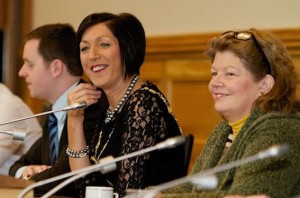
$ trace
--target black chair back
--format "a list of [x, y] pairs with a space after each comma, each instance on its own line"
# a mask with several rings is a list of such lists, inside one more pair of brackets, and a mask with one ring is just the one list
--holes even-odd
[[194, 140], [194, 136], [191, 134], [187, 134], [189, 135], [185, 136], [185, 140], [184, 147], [185, 150], [184, 159], [185, 157], [184, 161], [184, 165], [186, 173], [187, 176], [188, 173], [189, 165], [192, 152], [193, 144]]

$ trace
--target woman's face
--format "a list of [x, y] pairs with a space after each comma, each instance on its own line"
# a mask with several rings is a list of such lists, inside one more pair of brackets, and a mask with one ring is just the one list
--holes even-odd
[[99, 23], [89, 28], [83, 33], [81, 42], [80, 43], [80, 57], [83, 69], [86, 74], [93, 83], [94, 85], [103, 89], [109, 89], [114, 87], [123, 80], [121, 58], [120, 54], [119, 43], [117, 39], [113, 34], [107, 27], [105, 23]]
[[229, 51], [222, 52], [217, 52], [211, 68], [212, 77], [209, 84], [209, 90], [212, 95], [215, 102], [215, 108], [217, 112], [218, 112], [230, 122], [234, 122], [242, 118], [250, 113], [253, 107], [255, 100], [260, 96], [261, 92], [260, 86], [260, 82], [255, 82], [253, 77], [251, 73], [246, 69], [244, 63], [235, 54]]

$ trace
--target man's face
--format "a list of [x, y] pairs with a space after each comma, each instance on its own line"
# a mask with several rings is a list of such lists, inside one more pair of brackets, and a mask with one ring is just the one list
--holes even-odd
[[24, 62], [18, 74], [21, 77], [23, 77], [28, 85], [28, 87], [31, 97], [36, 98], [43, 99], [47, 100], [51, 95], [51, 88], [53, 80], [51, 73], [49, 69], [49, 64], [46, 63], [43, 58], [38, 51], [38, 49], [40, 41], [37, 39], [31, 39], [26, 42], [24, 47], [23, 56], [23, 60]]

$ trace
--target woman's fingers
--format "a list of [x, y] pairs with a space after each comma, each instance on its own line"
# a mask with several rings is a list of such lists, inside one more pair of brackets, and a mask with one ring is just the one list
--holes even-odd
[[97, 90], [98, 89], [94, 86], [90, 84], [86, 83], [81, 83], [71, 91], [69, 92], [68, 97], [68, 103], [71, 104], [84, 101], [86, 102], [88, 106], [97, 102], [101, 96], [101, 91]]

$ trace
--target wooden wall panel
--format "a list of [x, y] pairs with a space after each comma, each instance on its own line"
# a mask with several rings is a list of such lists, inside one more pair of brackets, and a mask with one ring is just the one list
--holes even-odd
[[4, 29], [6, 27], [7, 23], [7, 16], [8, 4], [8, 0], [0, 0], [0, 29]]
[[211, 97], [208, 91], [208, 84], [210, 77], [209, 61], [203, 60], [197, 60], [199, 61], [191, 60], [175, 60], [171, 61], [167, 61], [166, 65], [167, 71], [166, 76], [169, 80], [169, 94], [167, 95], [173, 108], [174, 112], [177, 116], [182, 126], [185, 133], [193, 133], [196, 139], [201, 138], [201, 142], [205, 141], [206, 138], [211, 129], [210, 120], [216, 115], [211, 114], [213, 107], [213, 102]]
[[146, 62], [141, 68], [141, 78], [145, 81], [147, 80], [152, 82], [156, 84], [160, 90], [164, 93], [166, 93], [166, 88], [165, 77], [165, 62], [163, 61], [152, 61], [150, 62]]
[[300, 56], [295, 56], [293, 57], [293, 61], [294, 63], [296, 68], [296, 72], [297, 72], [299, 76], [298, 79], [297, 91], [296, 94], [298, 99], [300, 100]]

